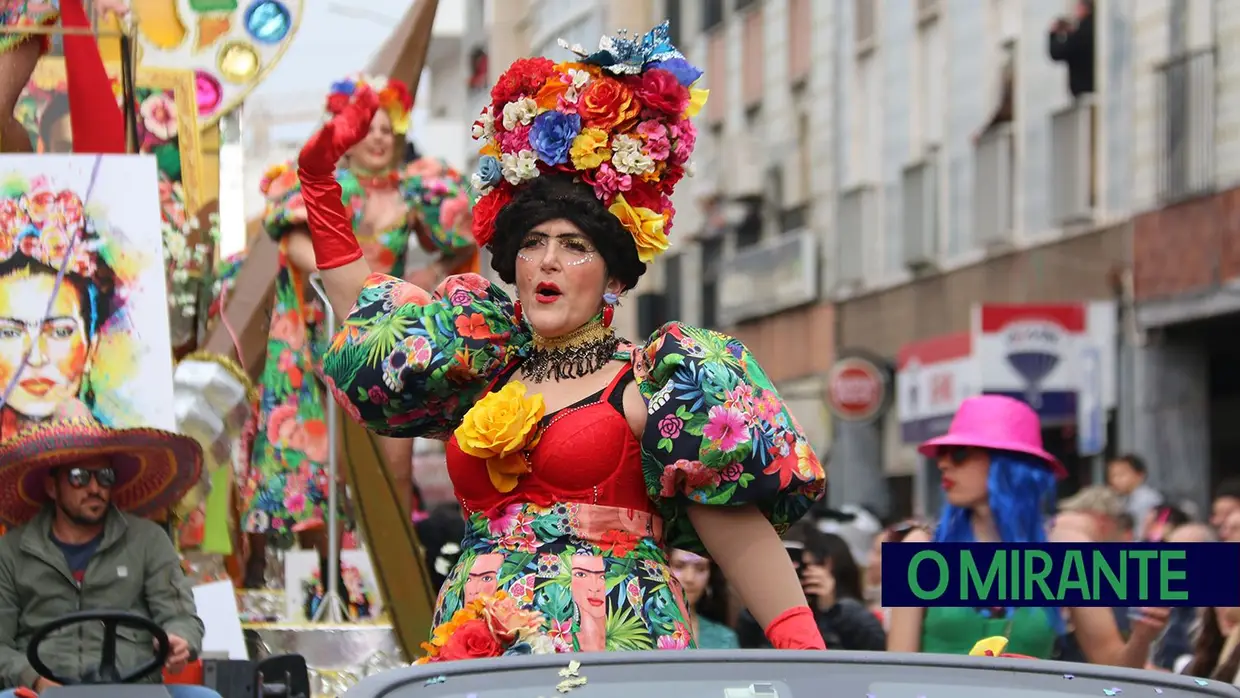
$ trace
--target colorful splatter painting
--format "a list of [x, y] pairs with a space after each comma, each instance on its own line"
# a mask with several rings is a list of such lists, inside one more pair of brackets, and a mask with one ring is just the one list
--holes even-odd
[[175, 431], [172, 386], [172, 360], [162, 242], [158, 176], [154, 157], [141, 155], [0, 155], [0, 405], [0, 438], [50, 418], [62, 402], [81, 400], [103, 424], [111, 426], [150, 426]]

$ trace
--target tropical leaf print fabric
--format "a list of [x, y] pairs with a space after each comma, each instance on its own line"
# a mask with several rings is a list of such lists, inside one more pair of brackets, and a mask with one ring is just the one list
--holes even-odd
[[[306, 210], [294, 164], [287, 164], [272, 171], [263, 186], [267, 201], [263, 224], [267, 233], [282, 244], [266, 361], [260, 380], [259, 428], [251, 453], [250, 471], [242, 492], [247, 503], [244, 528], [251, 533], [272, 532], [279, 544], [289, 544], [299, 527], [324, 520], [328, 491], [326, 468], [329, 447], [324, 390], [319, 374], [319, 361], [326, 348], [325, 309], [305, 276], [290, 263], [283, 247], [286, 234], [306, 224]], [[400, 273], [403, 269], [413, 227], [407, 224], [358, 240], [371, 267], [385, 273]], [[424, 173], [405, 177], [399, 187], [412, 212], [426, 216], [422, 208], [428, 201], [441, 202], [443, 184], [432, 197], [423, 187], [431, 180]], [[353, 214], [355, 230], [362, 220], [367, 193], [355, 176], [343, 169], [336, 172], [344, 204]], [[452, 181], [446, 173], [436, 173], [436, 181]]]
[[781, 534], [804, 515], [825, 492], [826, 474], [802, 430], [749, 350], [739, 341], [724, 334], [672, 322], [657, 331], [635, 356], [634, 365], [638, 386], [648, 406], [647, 426], [642, 439], [644, 472], [648, 492], [663, 517], [668, 545], [705, 555], [706, 551], [684, 512], [686, 502], [716, 506], [756, 505]]
[[424, 225], [425, 236], [419, 236], [419, 242], [429, 251], [437, 251], [446, 255], [452, 255], [474, 247], [472, 235], [467, 232], [471, 226], [470, 204], [463, 178], [459, 172], [440, 159], [422, 158], [409, 163], [402, 174], [401, 189], [406, 199], [420, 211]]
[[478, 512], [469, 518], [461, 556], [440, 590], [434, 621], [438, 628], [469, 602], [504, 591], [524, 607], [538, 610], [543, 616], [542, 632], [550, 638], [557, 652], [683, 649], [693, 646], [682, 589], [672, 575], [659, 542], [661, 536], [659, 518], [625, 509], [577, 503], [559, 503], [546, 506], [513, 503], [491, 518]]

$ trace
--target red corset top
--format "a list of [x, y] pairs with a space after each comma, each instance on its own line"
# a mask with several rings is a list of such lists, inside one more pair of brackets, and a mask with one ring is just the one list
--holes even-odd
[[[447, 470], [459, 502], [467, 513], [490, 511], [512, 503], [527, 502], [543, 505], [558, 502], [594, 504], [653, 512], [644, 481], [640, 444], [623, 414], [623, 391], [632, 378], [632, 367], [625, 366], [605, 389], [570, 406], [545, 416], [538, 427], [543, 430], [539, 443], [527, 455], [531, 471], [521, 476], [515, 490], [501, 494], [491, 483], [484, 460], [463, 453], [453, 435], [446, 445]], [[501, 375], [490, 389], [499, 389], [515, 369], [515, 365]]]

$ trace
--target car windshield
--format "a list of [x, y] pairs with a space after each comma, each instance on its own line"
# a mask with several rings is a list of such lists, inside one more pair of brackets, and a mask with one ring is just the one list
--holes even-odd
[[[1146, 672], [1126, 672], [1122, 680], [1082, 666], [1037, 662], [1038, 670], [1005, 668], [974, 662], [967, 666], [929, 666], [929, 657], [920, 654], [922, 664], [894, 664], [877, 660], [821, 663], [802, 661], [712, 661], [649, 663], [581, 664], [574, 678], [567, 663], [535, 668], [490, 663], [485, 671], [393, 682], [381, 694], [388, 698], [549, 698], [562, 695], [572, 698], [992, 698], [1098, 698], [1148, 695], [1160, 698], [1198, 698], [1235, 692], [1235, 688], [1214, 682], [1201, 686], [1183, 677]], [[1063, 673], [1064, 668], [1075, 669], [1077, 674]]]

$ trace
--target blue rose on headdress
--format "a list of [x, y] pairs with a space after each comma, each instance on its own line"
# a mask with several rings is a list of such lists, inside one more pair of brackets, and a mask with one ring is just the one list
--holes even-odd
[[683, 58], [673, 58], [648, 65], [647, 68], [657, 68], [668, 71], [674, 75], [682, 86], [688, 87], [695, 83], [703, 74], [703, 72]]
[[535, 152], [541, 160], [550, 165], [559, 165], [568, 161], [571, 145], [581, 129], [581, 120], [579, 115], [562, 113], [552, 109], [539, 115], [534, 119], [529, 136], [529, 141]]
[[478, 162], [478, 173], [479, 181], [484, 185], [490, 187], [497, 186], [502, 177], [501, 165], [495, 157], [488, 155], [483, 155]]
[[355, 91], [355, 84], [349, 80], [344, 80], [332, 84], [330, 92], [352, 96]]

